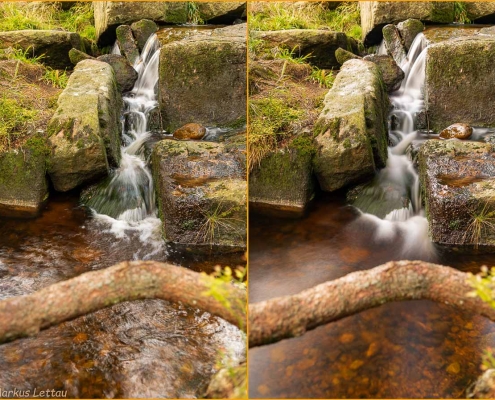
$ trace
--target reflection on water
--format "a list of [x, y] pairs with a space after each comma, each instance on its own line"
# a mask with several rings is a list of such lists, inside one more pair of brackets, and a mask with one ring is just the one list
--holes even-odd
[[[202, 393], [216, 369], [224, 363], [244, 359], [244, 335], [235, 327], [204, 312], [161, 300], [143, 300], [119, 304], [46, 330], [32, 338], [23, 339], [0, 346], [0, 389], [16, 388], [20, 390], [47, 389], [68, 390], [68, 397], [98, 398], [103, 397], [197, 397]], [[153, 241], [143, 243], [136, 236], [139, 232], [128, 231], [124, 237], [117, 239], [99, 220], [88, 217], [82, 208], [78, 207], [78, 193], [53, 195], [46, 209], [38, 219], [30, 220], [0, 219], [0, 299], [29, 293], [56, 282], [67, 279], [88, 271], [101, 269], [125, 260], [148, 258], [154, 260], [174, 262], [198, 271], [211, 272], [216, 263], [235, 266], [242, 262], [238, 255], [231, 255], [228, 260], [210, 256], [206, 259], [191, 258], [184, 254], [170, 253], [163, 244], [157, 253]]]
[[[410, 301], [386, 304], [313, 330], [300, 337], [250, 350], [249, 369], [250, 397], [259, 398], [448, 398], [465, 396], [464, 390], [481, 374], [479, 367], [483, 348], [495, 345], [495, 324], [481, 318], [461, 314], [446, 306], [427, 301]], [[256, 302], [284, 295], [294, 294], [320, 283], [338, 278], [354, 271], [369, 269], [389, 261], [402, 259], [399, 241], [404, 239], [398, 231], [389, 242], [373, 240], [374, 228], [358, 222], [358, 216], [353, 208], [345, 206], [345, 201], [334, 196], [322, 195], [313, 205], [308, 215], [299, 221], [250, 216], [250, 302]], [[456, 267], [464, 271], [477, 272], [482, 264], [493, 265], [493, 256], [466, 256], [438, 251], [436, 262]]]

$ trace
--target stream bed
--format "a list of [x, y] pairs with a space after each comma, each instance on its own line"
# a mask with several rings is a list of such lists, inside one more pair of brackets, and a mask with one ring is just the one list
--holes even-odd
[[[0, 388], [7, 391], [15, 388], [26, 391], [53, 389], [67, 392], [67, 397], [99, 398], [158, 397], [175, 397], [190, 398], [199, 396], [206, 388], [212, 375], [221, 366], [245, 358], [245, 343], [242, 333], [230, 324], [205, 312], [162, 300], [141, 300], [120, 304], [95, 312], [41, 332], [35, 337], [17, 340], [0, 346]], [[127, 232], [126, 236], [119, 239], [108, 229], [108, 225], [90, 216], [79, 204], [79, 194], [74, 192], [67, 194], [54, 194], [39, 218], [29, 220], [0, 219], [0, 299], [31, 293], [56, 282], [68, 279], [85, 272], [105, 268], [124, 260], [145, 259], [171, 262], [197, 271], [212, 272], [215, 265], [238, 265], [243, 263], [239, 256], [188, 258], [182, 254], [170, 252], [163, 241], [157, 238], [144, 245], [138, 238], [139, 232]]]
[[[254, 398], [463, 398], [467, 387], [479, 377], [482, 354], [486, 348], [495, 346], [495, 324], [483, 318], [464, 315], [447, 306], [428, 301], [407, 301], [390, 303], [315, 329], [300, 337], [253, 349], [249, 353], [249, 371], [250, 395]], [[312, 204], [307, 216], [299, 220], [258, 217], [250, 215], [250, 302], [254, 303], [283, 295], [292, 295], [326, 281], [336, 279], [355, 271], [366, 270], [390, 261], [403, 259], [400, 247], [370, 241], [375, 227], [361, 224], [355, 209], [346, 205], [344, 196], [323, 194]], [[473, 256], [440, 251], [430, 261], [455, 267], [462, 271], [478, 273], [481, 265], [493, 265], [494, 255]]]

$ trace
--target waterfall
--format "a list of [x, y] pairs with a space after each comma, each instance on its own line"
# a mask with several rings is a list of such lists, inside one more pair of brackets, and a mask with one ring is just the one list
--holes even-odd
[[[162, 246], [160, 235], [161, 224], [157, 212], [153, 181], [146, 157], [145, 150], [145, 144], [150, 139], [149, 122], [150, 113], [158, 107], [157, 95], [158, 67], [160, 49], [156, 33], [148, 39], [139, 58], [133, 66], [138, 73], [138, 77], [132, 90], [123, 95], [124, 108], [122, 115], [122, 138], [121, 159], [119, 167], [111, 173], [108, 179], [97, 187], [94, 193], [85, 205], [91, 209], [95, 219], [109, 227], [109, 231], [119, 238], [127, 238], [129, 233], [137, 232], [141, 241], [153, 244], [154, 251], [158, 251]], [[117, 43], [112, 50], [116, 54], [120, 53]]]
[[[381, 242], [397, 243], [396, 238], [401, 238], [401, 253], [403, 257], [430, 259], [435, 256], [435, 249], [428, 235], [428, 224], [420, 197], [419, 177], [406, 150], [413, 141], [420, 138], [420, 133], [415, 130], [414, 122], [416, 114], [424, 109], [424, 93], [426, 48], [427, 44], [424, 36], [421, 32], [415, 39], [405, 59], [400, 66], [405, 73], [405, 77], [400, 88], [390, 96], [394, 108], [389, 117], [389, 135], [391, 139], [386, 167], [379, 171], [372, 183], [366, 186], [354, 203], [361, 215], [358, 222], [375, 225], [374, 239]], [[393, 117], [394, 124], [390, 123]]]

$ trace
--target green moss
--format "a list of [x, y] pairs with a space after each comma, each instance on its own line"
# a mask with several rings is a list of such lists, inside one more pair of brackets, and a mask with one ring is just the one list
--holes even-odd
[[316, 146], [313, 138], [309, 137], [305, 135], [299, 135], [289, 144], [288, 148], [297, 150], [298, 154], [302, 156], [308, 156], [306, 155], [313, 156], [316, 152]]

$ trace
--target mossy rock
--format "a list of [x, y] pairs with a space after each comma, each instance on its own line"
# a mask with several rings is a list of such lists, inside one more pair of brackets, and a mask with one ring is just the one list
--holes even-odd
[[388, 24], [382, 30], [383, 34], [383, 38], [388, 54], [390, 54], [398, 65], [401, 65], [406, 58], [406, 50], [403, 44], [399, 31], [396, 26], [392, 24]]
[[[434, 243], [452, 246], [465, 246], [466, 249], [475, 250], [495, 251], [495, 230], [491, 228], [495, 209], [495, 160], [492, 145], [488, 143], [472, 142], [463, 142], [455, 140], [429, 140], [422, 146], [418, 156], [421, 187], [425, 202], [431, 237]], [[476, 232], [475, 219], [481, 223], [478, 235]]]
[[21, 31], [0, 32], [0, 48], [3, 49], [11, 47], [21, 49], [26, 52], [27, 56], [42, 56], [41, 62], [50, 67], [56, 69], [64, 69], [71, 68], [72, 64], [69, 55], [69, 51], [73, 48], [78, 50], [82, 50], [82, 42], [79, 34], [70, 32], [51, 30], [19, 30]]
[[116, 32], [117, 41], [121, 52], [127, 59], [132, 66], [138, 60], [140, 55], [136, 40], [133, 35], [131, 27], [128, 25], [121, 25], [117, 27]]
[[0, 152], [0, 216], [17, 217], [33, 217], [37, 216], [48, 198], [48, 185], [46, 175], [46, 170], [47, 148], [45, 144], [45, 138], [38, 138], [38, 140], [29, 140], [23, 148]]
[[71, 62], [74, 66], [78, 64], [81, 61], [88, 59], [93, 59], [95, 58], [91, 56], [82, 51], [78, 50], [79, 49], [72, 48], [69, 52], [69, 58]]
[[199, 141], [179, 141], [167, 139], [156, 144], [152, 153], [152, 170], [161, 218], [164, 226], [164, 238], [168, 241], [182, 246], [192, 252], [210, 251], [214, 248], [220, 252], [243, 250], [245, 246], [247, 187], [245, 177], [245, 165], [237, 155], [235, 148], [227, 151], [223, 143]]
[[361, 21], [364, 43], [366, 47], [380, 44], [382, 37], [382, 28], [387, 24], [394, 24], [411, 18], [430, 23], [451, 23], [455, 21], [454, 2], [414, 2], [392, 1], [360, 1], [361, 15]]
[[315, 125], [314, 132], [317, 149], [313, 161], [314, 170], [322, 190], [331, 192], [351, 184], [356, 183], [374, 174], [376, 168], [382, 167], [386, 164], [388, 136], [387, 129], [387, 116], [390, 105], [378, 67], [372, 62], [352, 59], [346, 62], [342, 67], [324, 101], [324, 108]]
[[[146, 1], [140, 2], [121, 2], [99, 1], [94, 3], [94, 11], [96, 34], [100, 46], [112, 45], [115, 40], [115, 31], [118, 26], [124, 24], [131, 24], [142, 19], [146, 19], [163, 24], [183, 24], [188, 22], [190, 18], [188, 7], [188, 2], [165, 2], [161, 1], [153, 2]], [[204, 2], [196, 3], [198, 8], [197, 15], [201, 20], [213, 23], [232, 24], [237, 18], [241, 18], [245, 8], [245, 2], [225, 2]]]
[[358, 56], [351, 52], [341, 48], [338, 48], [335, 52], [335, 56], [338, 63], [341, 64], [351, 59], [358, 59], [362, 58]]
[[132, 32], [137, 44], [139, 51], [142, 51], [146, 43], [150, 36], [157, 32], [158, 28], [155, 22], [148, 19], [144, 19], [134, 22], [131, 26]]
[[103, 55], [97, 58], [97, 60], [107, 63], [112, 66], [115, 73], [116, 80], [118, 88], [122, 92], [130, 91], [133, 87], [138, 77], [138, 73], [136, 71], [131, 65], [127, 59], [127, 58], [121, 55], [113, 54], [106, 54], [108, 55]]
[[301, 216], [315, 195], [315, 179], [313, 175], [312, 159], [316, 151], [316, 144], [311, 136], [299, 135], [293, 139], [289, 145], [269, 154], [261, 160], [259, 165], [255, 166], [249, 175], [249, 196], [250, 208], [254, 211], [259, 213], [274, 214], [290, 216]]
[[165, 129], [171, 132], [187, 123], [193, 122], [208, 126], [228, 126], [241, 118], [246, 118], [246, 29], [245, 23], [230, 27], [212, 30], [208, 36], [201, 33], [190, 36], [184, 40], [171, 42], [162, 46], [160, 54], [159, 79], [160, 103], [163, 125]]
[[118, 165], [120, 158], [121, 134], [120, 113], [122, 106], [122, 100], [117, 87], [114, 71], [109, 64], [95, 60], [85, 60], [78, 63], [58, 101], [58, 108], [48, 126], [49, 144], [51, 151], [49, 162], [49, 174], [56, 190], [61, 191], [67, 191], [107, 173], [109, 164]]
[[495, 97], [492, 84], [495, 80], [495, 36], [476, 35], [453, 39], [430, 45], [427, 50], [426, 61], [425, 101], [431, 128], [437, 132], [454, 123], [464, 123], [472, 126], [485, 127], [495, 127], [495, 114], [493, 110], [495, 106]]
[[397, 64], [391, 56], [385, 55], [369, 55], [364, 57], [364, 60], [374, 62], [378, 67], [381, 73], [382, 78], [387, 92], [392, 92], [399, 89], [402, 82], [405, 76], [404, 72]]
[[403, 41], [406, 52], [409, 50], [416, 36], [424, 30], [424, 25], [419, 19], [410, 18], [397, 24], [397, 28]]

